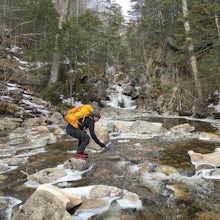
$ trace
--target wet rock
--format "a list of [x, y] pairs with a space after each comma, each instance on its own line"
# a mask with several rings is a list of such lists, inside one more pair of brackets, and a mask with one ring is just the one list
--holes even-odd
[[68, 210], [82, 203], [82, 201], [80, 197], [70, 194], [63, 190], [53, 185], [49, 184], [42, 184], [44, 185], [40, 185], [37, 189], [37, 191], [41, 191], [48, 192], [54, 195], [60, 200], [63, 205], [63, 207], [67, 210]]
[[115, 127], [116, 125], [116, 130], [121, 133], [130, 133], [131, 131], [131, 127], [132, 123], [126, 123], [118, 121], [116, 122], [114, 122]]
[[[109, 133], [107, 129], [101, 122], [97, 122], [95, 125], [95, 131], [96, 135], [101, 142], [107, 144], [110, 140], [110, 138]], [[90, 142], [88, 148], [91, 148], [96, 150], [100, 150], [100, 146], [96, 144], [92, 138], [90, 138]], [[88, 133], [89, 135], [89, 132]]]
[[66, 174], [65, 170], [57, 168], [48, 168], [44, 169], [32, 175], [31, 174], [32, 179], [37, 181], [39, 183], [49, 183], [54, 181], [67, 175], [67, 172]]
[[188, 191], [188, 190], [184, 184], [175, 184], [171, 185], [166, 185], [166, 188], [172, 191], [173, 191], [174, 195], [176, 199], [184, 201], [188, 201], [191, 200], [191, 196]]
[[160, 172], [165, 174], [169, 176], [169, 175], [174, 174], [179, 174], [179, 173], [174, 167], [167, 165], [161, 165], [155, 168], [156, 173], [157, 172]]
[[108, 122], [106, 126], [108, 130], [108, 132], [112, 133], [113, 132], [119, 132], [119, 130], [116, 125], [112, 122], [109, 123]]
[[70, 159], [64, 163], [64, 167], [67, 169], [75, 170], [79, 170], [80, 171], [88, 169], [89, 166], [87, 162], [85, 161], [87, 160], [79, 159], [72, 158]]
[[94, 175], [93, 177], [100, 180], [100, 181], [105, 182], [106, 182], [106, 178], [107, 180], [111, 175], [111, 171], [107, 168], [97, 167], [95, 170]]
[[[51, 219], [58, 220], [62, 219], [66, 220], [73, 219], [90, 219], [90, 217], [106, 212], [109, 208], [113, 200], [117, 200], [117, 198], [122, 197], [119, 201], [120, 206], [123, 208], [132, 209], [132, 210], [142, 208], [142, 204], [137, 194], [122, 190], [116, 187], [109, 186], [103, 185], [96, 185], [79, 188], [61, 189], [57, 187], [50, 184], [42, 184], [37, 189], [29, 198], [24, 204], [20, 210], [14, 212], [12, 220], [27, 220], [31, 219], [35, 220], [42, 219]], [[69, 214], [66, 210], [74, 214], [73, 216], [69, 215]], [[80, 194], [82, 197], [81, 199]]]
[[171, 128], [170, 131], [173, 132], [190, 132], [194, 130], [195, 130], [195, 128], [189, 124], [187, 123], [179, 125], [178, 125]]
[[56, 112], [52, 114], [47, 120], [49, 124], [67, 124], [63, 117], [63, 116], [60, 112]]
[[42, 219], [46, 219], [61, 220], [59, 219], [66, 220], [72, 220], [74, 219], [64, 207], [64, 202], [63, 204], [62, 198], [61, 200], [59, 194], [55, 194], [45, 190], [36, 190], [25, 203], [22, 207], [22, 208], [13, 214], [12, 220], [28, 220], [30, 219], [35, 220]]
[[198, 169], [198, 166], [202, 164], [205, 164], [210, 165], [214, 167], [220, 167], [220, 151], [212, 152], [214, 153], [205, 154], [197, 153], [193, 151], [189, 150], [191, 151], [188, 151], [188, 153], [190, 157], [192, 164], [195, 165], [195, 168]]
[[140, 200], [138, 195], [135, 193], [128, 192], [122, 196], [122, 198], [117, 200], [117, 202], [123, 209], [128, 208], [132, 208], [139, 209], [143, 208], [141, 200]]
[[33, 128], [32, 127], [32, 131], [43, 132], [49, 132], [49, 128], [45, 126], [37, 126]]
[[8, 138], [9, 140], [20, 139], [24, 139], [27, 135], [28, 133], [26, 129], [22, 127], [20, 127], [12, 131], [8, 134]]
[[151, 163], [142, 163], [141, 165], [140, 163], [140, 167], [139, 172], [141, 175], [147, 172], [151, 173], [149, 172], [155, 172], [156, 165], [155, 165]]
[[12, 145], [15, 144], [15, 145], [22, 144], [28, 144], [30, 148], [31, 147], [39, 147], [44, 146], [48, 144], [51, 144], [56, 142], [56, 136], [45, 127], [43, 126], [38, 126], [40, 127], [35, 127], [31, 129], [19, 128], [16, 129], [8, 135], [8, 144]]
[[82, 204], [79, 208], [79, 211], [90, 210], [98, 208], [100, 208], [104, 207], [108, 205], [108, 201], [100, 199], [94, 198], [90, 199], [83, 199], [83, 203]]
[[0, 174], [0, 182], [2, 185], [3, 181], [5, 181], [7, 178], [7, 176], [3, 175]]
[[65, 135], [66, 135], [65, 129], [63, 128], [58, 127], [54, 127], [53, 132], [53, 134], [57, 137], [61, 137]]
[[15, 165], [27, 163], [29, 160], [29, 158], [25, 157], [26, 158], [22, 157], [24, 158], [8, 158], [0, 160], [0, 165], [2, 163], [10, 165]]
[[215, 166], [207, 164], [200, 164], [196, 165], [196, 171], [202, 170], [211, 169], [215, 168]]
[[202, 139], [208, 139], [213, 140], [211, 139], [215, 140], [219, 140], [220, 142], [220, 134], [218, 133], [203, 132], [202, 131], [199, 135], [199, 138]]
[[167, 175], [166, 175], [162, 173], [158, 173], [154, 172], [156, 173], [146, 173], [142, 175], [141, 174], [140, 180], [144, 187], [150, 190], [151, 192], [156, 193], [161, 193], [162, 189], [163, 191], [163, 187], [161, 183], [161, 182], [166, 180], [168, 179]]
[[32, 133], [28, 135], [29, 142], [32, 147], [36, 147], [45, 146], [48, 144], [51, 144], [56, 142], [56, 138], [54, 134], [49, 132], [47, 133]]
[[4, 130], [9, 131], [9, 130], [13, 130], [21, 126], [23, 121], [22, 120], [22, 119], [17, 118], [3, 117], [5, 118], [1, 119], [0, 124], [1, 129], [5, 128], [4, 129]]
[[136, 110], [130, 109], [124, 109], [116, 108], [106, 107], [102, 109], [101, 112], [102, 117], [105, 118], [126, 119], [128, 118], [131, 119], [131, 117], [137, 116], [141, 116]]
[[91, 189], [90, 194], [92, 198], [108, 197], [117, 196], [121, 196], [123, 192], [122, 190], [116, 187], [110, 186], [100, 185], [96, 185], [98, 186], [95, 186]]
[[146, 121], [142, 121], [136, 120], [138, 121], [135, 121], [133, 125], [131, 127], [131, 131], [132, 133], [147, 134], [164, 134], [166, 131], [166, 129], [162, 127], [162, 123], [151, 123]]
[[200, 219], [209, 220], [215, 220], [219, 218], [219, 215], [215, 214], [217, 213], [211, 212], [206, 211], [204, 212], [201, 211], [196, 213], [194, 218], [192, 219], [195, 220], [202, 220]]
[[39, 118], [29, 118], [25, 120], [23, 124], [23, 125], [26, 129], [34, 126], [39, 126], [41, 123], [41, 119]]

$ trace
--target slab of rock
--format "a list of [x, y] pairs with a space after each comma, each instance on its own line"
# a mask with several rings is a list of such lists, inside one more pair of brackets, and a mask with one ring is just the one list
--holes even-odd
[[45, 169], [44, 169], [36, 173], [31, 175], [30, 177], [34, 180], [35, 180], [39, 183], [43, 184], [52, 182], [67, 175], [67, 172], [66, 174], [65, 170], [57, 168], [47, 168]]
[[190, 157], [192, 164], [197, 168], [201, 165], [209, 165], [215, 167], [220, 167], [220, 151], [216, 151], [212, 153], [205, 154], [197, 153], [193, 151], [189, 150], [191, 151], [188, 151], [188, 153]]
[[132, 133], [145, 134], [164, 134], [166, 131], [166, 129], [162, 127], [162, 123], [149, 123], [151, 122], [137, 120], [137, 121], [133, 122], [135, 123], [131, 126], [131, 131]]
[[100, 208], [106, 207], [108, 205], [108, 201], [107, 200], [99, 199], [91, 198], [93, 199], [83, 199], [83, 201], [82, 206], [81, 204], [78, 210], [79, 211], [90, 210]]
[[186, 123], [184, 124], [177, 125], [175, 126], [170, 129], [171, 132], [190, 132], [196, 129], [188, 123]]
[[207, 139], [220, 140], [220, 134], [218, 133], [203, 132], [201, 132], [199, 136], [201, 139]]
[[123, 192], [122, 190], [116, 187], [103, 185], [98, 185], [96, 186], [95, 186], [91, 189], [90, 194], [92, 198], [111, 197], [114, 196], [121, 196]]

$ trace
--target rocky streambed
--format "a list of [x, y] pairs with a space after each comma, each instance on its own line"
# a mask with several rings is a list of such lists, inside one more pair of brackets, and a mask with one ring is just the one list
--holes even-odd
[[[96, 128], [100, 138], [111, 144], [107, 145], [114, 151], [102, 150], [92, 142], [87, 149], [89, 160], [75, 160], [74, 155], [78, 143], [65, 134], [65, 123], [59, 113], [55, 113], [46, 119], [47, 123], [42, 118], [32, 119], [39, 121], [29, 126], [17, 126], [7, 134], [2, 135], [0, 139], [1, 143], [0, 153], [1, 157], [0, 167], [1, 195], [0, 199], [1, 207], [0, 211], [2, 219], [21, 219], [21, 213], [23, 219], [30, 217], [30, 213], [34, 212], [33, 219], [44, 214], [59, 220], [61, 215], [65, 219], [161, 219], [219, 219], [220, 197], [219, 187], [220, 183], [218, 166], [203, 163], [199, 170], [194, 169], [198, 161], [192, 164], [188, 151], [192, 151], [206, 155], [217, 151], [220, 146], [219, 121], [200, 121], [192, 119], [172, 118], [148, 115], [134, 110], [126, 110], [105, 108], [101, 111], [103, 116]], [[82, 200], [82, 204], [67, 212], [66, 207], [54, 205], [56, 200], [50, 196], [44, 197], [48, 193], [41, 193], [38, 187], [47, 184], [51, 184]], [[120, 154], [137, 163], [133, 164], [123, 158]], [[52, 206], [45, 206], [45, 202], [51, 202]], [[24, 203], [23, 210], [18, 208]], [[34, 206], [33, 201], [40, 201]], [[215, 154], [218, 160], [219, 153]]]

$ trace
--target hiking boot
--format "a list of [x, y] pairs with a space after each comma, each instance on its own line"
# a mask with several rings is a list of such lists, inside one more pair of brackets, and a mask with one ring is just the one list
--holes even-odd
[[88, 154], [84, 153], [78, 153], [74, 156], [77, 158], [85, 159], [88, 158]]

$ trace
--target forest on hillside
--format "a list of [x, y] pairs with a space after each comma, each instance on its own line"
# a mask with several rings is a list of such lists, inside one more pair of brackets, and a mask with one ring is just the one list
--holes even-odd
[[[0, 0], [0, 73], [1, 83], [16, 82], [33, 90], [44, 98], [49, 100], [56, 105], [61, 105], [61, 95], [65, 97], [72, 97], [76, 100], [87, 100], [99, 102], [105, 95], [105, 89], [112, 83], [127, 81], [132, 88], [127, 94], [137, 101], [139, 108], [148, 109], [162, 113], [167, 111], [174, 113], [204, 117], [211, 114], [207, 106], [217, 104], [220, 91], [220, 0], [130, 0], [132, 6], [128, 18], [124, 18], [121, 6], [112, 0]], [[29, 69], [24, 71], [18, 68], [17, 58], [29, 62]], [[116, 81], [108, 76], [112, 74], [118, 76]]]

